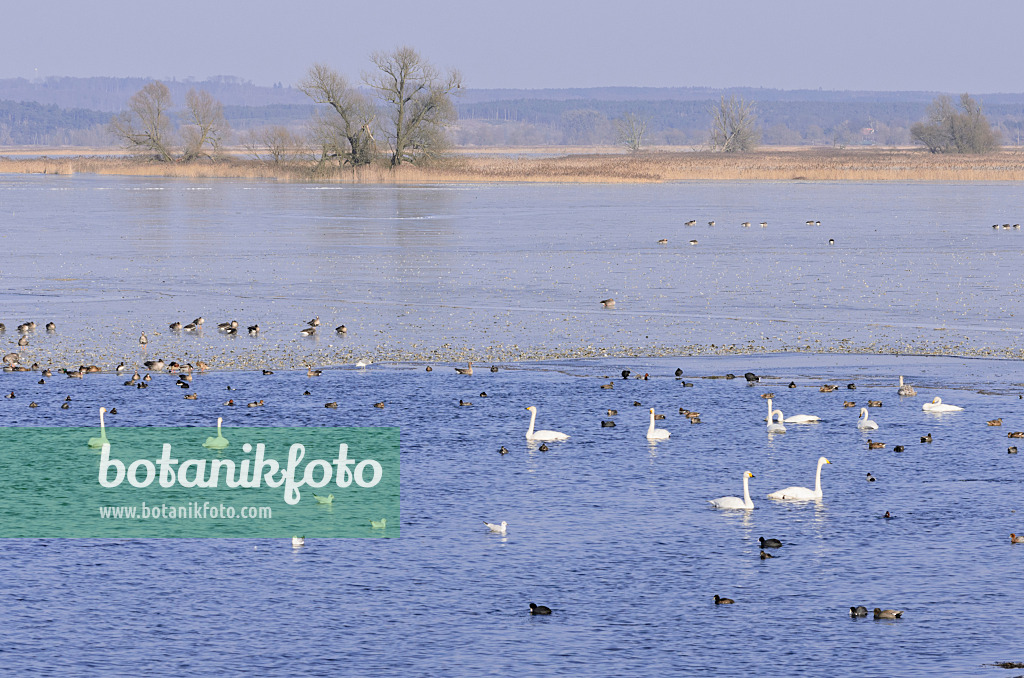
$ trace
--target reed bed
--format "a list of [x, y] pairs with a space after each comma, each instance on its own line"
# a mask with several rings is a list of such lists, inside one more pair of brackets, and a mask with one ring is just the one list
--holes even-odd
[[922, 181], [927, 182], [1024, 181], [1024, 152], [1015, 149], [984, 156], [934, 155], [919, 149], [775, 149], [742, 154], [655, 151], [631, 155], [612, 153], [580, 153], [549, 157], [519, 156], [508, 154], [469, 155], [464, 152], [428, 166], [405, 165], [395, 168], [382, 164], [314, 173], [309, 163], [271, 164], [250, 160], [231, 158], [215, 162], [162, 163], [122, 157], [89, 156], [18, 158], [0, 157], [0, 173], [25, 173], [67, 175], [85, 173], [132, 176], [157, 176], [195, 179], [218, 178], [267, 179], [293, 182], [376, 184], [471, 182], [637, 183], [687, 180], [700, 181], [768, 180], [773, 181]]

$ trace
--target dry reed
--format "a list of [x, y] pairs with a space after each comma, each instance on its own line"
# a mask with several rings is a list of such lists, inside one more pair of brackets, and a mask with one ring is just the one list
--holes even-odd
[[84, 173], [136, 176], [158, 176], [194, 179], [219, 178], [270, 179], [292, 182], [382, 184], [470, 182], [635, 183], [687, 180], [698, 181], [766, 180], [773, 181], [965, 181], [1024, 181], [1024, 152], [1010, 149], [986, 156], [934, 155], [919, 149], [801, 149], [793, 150], [764, 150], [741, 154], [701, 152], [650, 152], [633, 155], [615, 154], [568, 154], [555, 157], [516, 156], [507, 154], [473, 155], [463, 153], [426, 167], [406, 165], [396, 168], [380, 165], [338, 169], [314, 176], [308, 164], [296, 163], [276, 165], [250, 160], [231, 158], [217, 162], [179, 164], [151, 162], [122, 157], [92, 156], [18, 158], [0, 157], [0, 173], [28, 173], [65, 175]]

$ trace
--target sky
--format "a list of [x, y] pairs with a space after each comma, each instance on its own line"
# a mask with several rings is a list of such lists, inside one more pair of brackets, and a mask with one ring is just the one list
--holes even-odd
[[1020, 37], [1024, 29], [1024, 3], [1019, 0], [903, 0], [843, 2], [824, 0], [592, 0], [586, 2], [555, 0], [394, 0], [356, 2], [352, 0], [178, 0], [170, 4], [148, 0], [50, 1], [6, 0], [4, 10], [4, 36], [0, 43], [0, 77], [129, 76], [176, 79], [231, 75], [262, 85], [295, 85], [312, 63], [323, 62], [356, 80], [368, 67], [368, 54], [408, 45], [439, 67], [460, 69], [466, 88], [555, 88], [617, 86], [668, 87], [749, 87], [844, 90], [912, 90], [979, 93], [1024, 92]]

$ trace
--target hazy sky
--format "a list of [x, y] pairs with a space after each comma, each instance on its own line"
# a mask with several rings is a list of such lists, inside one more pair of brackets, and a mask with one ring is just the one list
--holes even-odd
[[1024, 33], [1024, 1], [904, 0], [837, 2], [826, 0], [708, 0], [701, 2], [658, 0], [592, 0], [588, 2], [553, 0], [292, 0], [180, 0], [170, 3], [139, 0], [35, 2], [8, 0], [4, 8], [4, 35], [0, 43], [0, 77], [93, 76], [193, 77], [200, 80], [215, 75], [234, 75], [262, 84], [296, 84], [310, 64], [320, 60], [357, 79], [371, 51], [410, 45], [439, 66], [460, 68], [468, 88], [533, 88], [611, 86], [684, 86], [966, 91], [974, 93], [1024, 92], [1024, 69], [1019, 37]]

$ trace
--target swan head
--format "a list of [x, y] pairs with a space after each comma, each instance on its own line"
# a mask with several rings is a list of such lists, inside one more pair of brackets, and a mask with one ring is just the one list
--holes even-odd
[[656, 413], [655, 412], [654, 408], [650, 408], [649, 411], [652, 414]]
[[532, 412], [536, 412], [536, 407], [534, 406], [529, 406], [525, 408], [525, 409]]
[[107, 409], [104, 407], [100, 407], [100, 413], [102, 414], [107, 412]]
[[218, 426], [222, 424], [223, 419], [222, 417], [218, 417], [217, 424], [218, 422]]
[[941, 404], [941, 398], [939, 397], [934, 397], [932, 401], [932, 404]]
[[753, 478], [755, 477], [753, 473], [748, 471], [744, 473], [744, 478]]
[[818, 461], [819, 465], [824, 464], [831, 464], [831, 462], [826, 458], [822, 456], [821, 458], [820, 456]]

